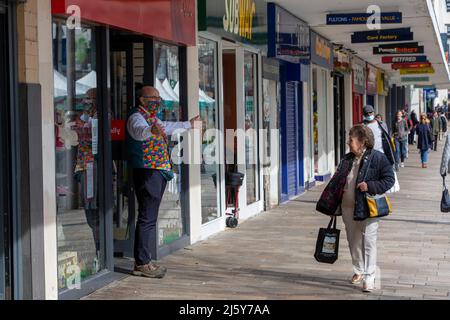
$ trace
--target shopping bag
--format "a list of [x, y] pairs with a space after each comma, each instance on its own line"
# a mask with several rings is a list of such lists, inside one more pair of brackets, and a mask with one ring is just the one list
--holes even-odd
[[337, 216], [332, 216], [329, 223], [327, 228], [320, 228], [319, 231], [316, 243], [316, 248], [314, 256], [317, 261], [323, 263], [327, 263], [332, 264], [338, 259], [339, 241], [340, 231], [336, 227]]
[[393, 193], [398, 192], [400, 191], [400, 187], [398, 177], [395, 171], [394, 170], [395, 182], [395, 183], [393, 187], [386, 192], [387, 193]]
[[450, 197], [449, 192], [446, 186], [445, 181], [445, 176], [443, 176], [443, 190], [441, 202], [441, 212], [446, 212], [444, 213], [450, 212]]

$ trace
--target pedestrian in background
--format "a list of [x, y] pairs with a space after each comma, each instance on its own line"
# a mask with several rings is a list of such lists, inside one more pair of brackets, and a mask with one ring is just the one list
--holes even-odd
[[419, 123], [419, 122], [416, 112], [415, 114], [415, 110], [412, 110], [410, 115], [410, 119], [412, 123], [412, 128], [409, 135], [409, 144], [411, 144], [411, 145], [415, 143], [415, 140], [416, 128]]
[[434, 139], [434, 145], [433, 150], [436, 151], [437, 151], [438, 138], [441, 130], [441, 121], [436, 110], [433, 113], [433, 117], [431, 121], [431, 128]]
[[369, 210], [365, 197], [366, 192], [372, 195], [383, 194], [394, 186], [395, 180], [393, 168], [384, 154], [374, 149], [374, 137], [372, 131], [366, 125], [356, 125], [350, 130], [348, 144], [351, 152], [344, 156], [342, 162], [349, 162], [347, 167], [351, 168], [348, 173], [341, 204], [341, 210], [352, 260], [354, 274], [351, 280], [353, 284], [363, 283], [363, 291], [368, 292], [373, 291], [375, 284], [375, 280], [377, 252], [377, 234], [379, 218], [369, 218]]
[[441, 126], [441, 132], [443, 136], [443, 138], [446, 134], [448, 125], [448, 121], [445, 115], [444, 111], [441, 110], [440, 114]]
[[422, 168], [427, 168], [429, 152], [433, 145], [432, 140], [432, 136], [430, 126], [430, 122], [427, 117], [426, 114], [422, 114], [421, 117], [420, 122], [417, 127], [418, 141], [417, 146], [420, 151], [421, 158]]
[[396, 148], [396, 153], [397, 163], [400, 163], [400, 167], [404, 167], [404, 161], [406, 157], [407, 153], [406, 146], [407, 146], [408, 138], [409, 131], [407, 122], [403, 117], [402, 111], [400, 110], [396, 113], [396, 118], [393, 123], [392, 128], [392, 133], [395, 140]]
[[[363, 109], [363, 123], [372, 130], [374, 137], [374, 149], [381, 152], [385, 154], [389, 162], [394, 166], [396, 165], [395, 159], [396, 159], [392, 144], [389, 136], [389, 132], [387, 127], [385, 123], [378, 121], [374, 113], [374, 108], [370, 105], [366, 105]], [[382, 115], [376, 115], [380, 117]]]

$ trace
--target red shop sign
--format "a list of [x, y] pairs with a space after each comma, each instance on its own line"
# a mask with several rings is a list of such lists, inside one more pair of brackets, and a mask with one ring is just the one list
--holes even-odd
[[114, 141], [125, 141], [125, 127], [126, 121], [124, 120], [112, 120], [111, 123], [111, 140]]
[[395, 70], [400, 69], [405, 69], [424, 68], [428, 68], [432, 66], [433, 65], [429, 62], [418, 62], [414, 63], [396, 63], [392, 64], [391, 68]]
[[196, 13], [195, 0], [97, 0], [52, 0], [52, 14], [63, 15], [75, 15], [78, 10], [82, 21], [91, 21], [139, 33], [190, 46], [196, 46]]

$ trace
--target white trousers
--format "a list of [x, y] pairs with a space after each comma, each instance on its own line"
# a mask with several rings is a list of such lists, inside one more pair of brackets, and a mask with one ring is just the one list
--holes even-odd
[[353, 209], [347, 208], [342, 208], [342, 215], [346, 230], [347, 238], [352, 259], [353, 268], [354, 274], [363, 275], [366, 279], [371, 280], [375, 277], [377, 258], [377, 246], [376, 248], [378, 225], [378, 218], [372, 218], [361, 221], [357, 221], [353, 220]]

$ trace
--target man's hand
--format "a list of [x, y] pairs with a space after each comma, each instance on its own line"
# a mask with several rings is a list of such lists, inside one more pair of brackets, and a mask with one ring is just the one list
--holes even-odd
[[362, 192], [367, 192], [368, 190], [368, 186], [366, 182], [363, 182], [359, 184], [358, 183], [357, 188]]
[[152, 127], [151, 131], [153, 135], [158, 135], [156, 136], [161, 135], [164, 131], [164, 130], [159, 123], [155, 123]]
[[[201, 123], [202, 119], [201, 119], [200, 115], [198, 115], [190, 120], [191, 128], [197, 128], [196, 123]], [[198, 128], [201, 129], [201, 128], [202, 127]]]

